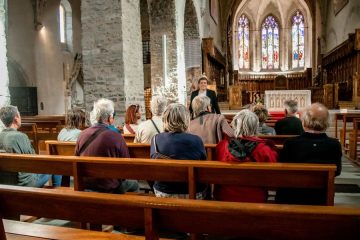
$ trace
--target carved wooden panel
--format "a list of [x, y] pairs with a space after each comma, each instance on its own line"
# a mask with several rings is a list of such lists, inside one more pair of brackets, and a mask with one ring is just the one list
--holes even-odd
[[239, 86], [230, 86], [229, 89], [229, 109], [232, 110], [236, 109], [240, 109], [242, 105], [242, 98], [241, 87]]
[[282, 75], [277, 76], [274, 80], [274, 89], [277, 90], [285, 90], [289, 89], [288, 86], [288, 82], [286, 76]]

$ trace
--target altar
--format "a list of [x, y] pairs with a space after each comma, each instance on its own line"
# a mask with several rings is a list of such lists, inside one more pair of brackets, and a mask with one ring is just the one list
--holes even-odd
[[287, 100], [294, 100], [298, 102], [298, 106], [299, 110], [311, 105], [311, 91], [309, 90], [271, 90], [269, 91], [265, 91], [264, 102], [265, 105], [269, 112], [270, 111], [283, 111], [284, 109], [284, 102]]

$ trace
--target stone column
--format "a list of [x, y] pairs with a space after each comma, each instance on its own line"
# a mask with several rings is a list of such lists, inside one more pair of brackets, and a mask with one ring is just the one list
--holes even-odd
[[9, 84], [9, 80], [7, 64], [7, 57], [6, 36], [6, 15], [5, 2], [4, 0], [0, 0], [0, 107], [1, 107], [10, 103]]
[[[165, 1], [151, 0], [149, 1], [150, 17], [150, 31], [151, 67], [151, 83], [153, 95], [160, 94], [168, 98], [172, 102], [178, 102], [185, 103], [185, 96], [186, 92], [185, 85], [185, 66], [184, 57], [181, 58], [177, 56], [182, 48], [183, 51], [184, 41], [184, 36], [177, 36], [179, 33], [179, 29], [183, 29], [183, 24], [179, 23], [180, 19], [176, 17], [176, 8], [174, 0]], [[164, 70], [164, 52], [163, 47], [166, 40], [166, 62], [165, 73]], [[166, 75], [167, 79], [164, 79]]]
[[84, 94], [86, 110], [90, 111], [95, 100], [102, 97], [110, 99], [115, 102], [115, 108], [118, 113], [123, 114], [129, 104], [138, 103], [144, 107], [144, 79], [143, 74], [142, 51], [140, 16], [139, 0], [122, 0], [104, 1], [82, 0], [81, 8], [83, 61], [84, 83]]

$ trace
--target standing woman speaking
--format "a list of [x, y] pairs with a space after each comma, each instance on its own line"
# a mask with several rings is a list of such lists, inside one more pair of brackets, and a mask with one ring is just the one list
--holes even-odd
[[197, 96], [206, 96], [210, 98], [211, 108], [213, 113], [221, 114], [219, 113], [221, 113], [219, 108], [218, 103], [217, 97], [215, 91], [208, 89], [207, 88], [208, 83], [208, 79], [204, 73], [199, 79], [198, 82], [198, 90], [192, 92], [191, 97], [189, 110], [190, 110], [191, 115], [193, 114], [192, 103], [193, 99]]

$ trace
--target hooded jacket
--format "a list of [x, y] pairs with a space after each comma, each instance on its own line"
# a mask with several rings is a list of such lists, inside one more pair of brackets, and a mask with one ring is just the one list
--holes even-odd
[[[219, 161], [232, 163], [253, 162], [277, 162], [278, 154], [276, 147], [271, 141], [254, 137], [242, 137], [237, 139], [232, 138], [223, 140], [216, 146], [216, 154]], [[234, 185], [215, 185], [214, 190], [214, 197], [216, 200], [240, 202], [252, 202], [261, 203], [267, 201], [267, 189], [250, 187], [242, 187]]]

